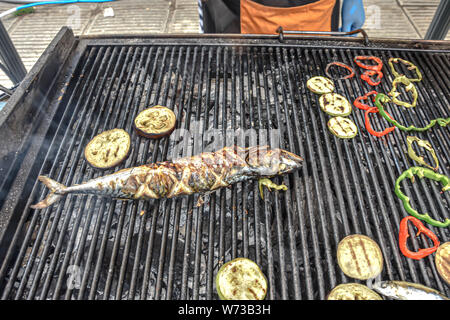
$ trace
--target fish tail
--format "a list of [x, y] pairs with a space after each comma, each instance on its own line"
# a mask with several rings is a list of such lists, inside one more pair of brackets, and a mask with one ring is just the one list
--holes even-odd
[[38, 178], [46, 187], [50, 189], [50, 192], [46, 198], [34, 205], [29, 206], [33, 209], [43, 209], [51, 205], [60, 200], [64, 196], [66, 192], [65, 193], [66, 186], [63, 185], [45, 176], [39, 176]]

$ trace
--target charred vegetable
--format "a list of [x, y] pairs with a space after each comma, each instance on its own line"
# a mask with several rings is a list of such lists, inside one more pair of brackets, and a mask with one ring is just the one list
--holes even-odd
[[[360, 67], [367, 70], [378, 71], [382, 70], [383, 64], [381, 59], [377, 57], [373, 56], [357, 56], [354, 58], [354, 62]], [[364, 61], [372, 61], [376, 64], [368, 64], [361, 62]]]
[[414, 70], [416, 74], [416, 78], [406, 78], [410, 81], [413, 82], [417, 82], [422, 80], [422, 75], [418, 67], [409, 61], [399, 58], [390, 58], [388, 62], [390, 66], [392, 74], [394, 75], [394, 78], [396, 78], [404, 76], [406, 77], [405, 75], [397, 72], [395, 68], [394, 63], [399, 63], [399, 62], [405, 65], [406, 65], [408, 70]]
[[[380, 58], [373, 56], [358, 56], [354, 58], [355, 63], [360, 67], [367, 70], [361, 75], [361, 79], [367, 82], [369, 85], [374, 86], [378, 85], [381, 81], [383, 77], [382, 69], [383, 65], [382, 61]], [[361, 62], [366, 60], [375, 62], [375, 64], [368, 64]], [[376, 76], [375, 80], [372, 76]]]
[[[260, 184], [267, 185], [267, 180], [277, 175], [289, 173], [300, 168], [304, 159], [283, 149], [271, 149], [267, 146], [257, 146], [246, 148], [234, 146], [224, 148], [215, 152], [206, 152], [195, 156], [182, 158], [171, 161], [159, 162], [121, 170], [113, 174], [93, 179], [81, 184], [67, 187], [45, 176], [38, 176], [40, 180], [50, 189], [51, 193], [43, 200], [31, 208], [42, 209], [58, 201], [64, 196], [71, 193], [82, 194], [91, 194], [102, 195], [122, 199], [139, 199], [143, 200], [169, 198], [196, 193], [208, 192], [240, 182], [252, 179], [267, 179]], [[275, 188], [276, 184], [272, 183], [270, 187]]]
[[[398, 105], [406, 107], [406, 108], [415, 107], [417, 103], [418, 93], [416, 88], [414, 84], [404, 76], [401, 76], [394, 79], [392, 84], [393, 86], [391, 90], [388, 94], [392, 97], [392, 102]], [[405, 85], [405, 91], [408, 92], [412, 92], [412, 99], [413, 99], [411, 103], [397, 99], [399, 98], [396, 98], [402, 94], [399, 92], [397, 87], [400, 83], [404, 85]]]
[[446, 242], [439, 246], [439, 247], [436, 252], [435, 258], [435, 262], [436, 268], [440, 276], [450, 285], [450, 242]]
[[383, 268], [383, 258], [381, 250], [376, 242], [367, 236], [359, 234], [354, 234], [346, 237], [339, 242], [337, 252], [337, 256], [338, 264], [344, 273], [348, 276], [357, 279], [364, 280], [375, 277], [380, 274]]
[[336, 136], [343, 139], [348, 139], [352, 138], [356, 136], [358, 131], [356, 126], [354, 122], [350, 119], [338, 116], [339, 117], [334, 117], [330, 119], [329, 120], [327, 124], [328, 127], [331, 132], [332, 133]]
[[176, 123], [176, 117], [172, 110], [171, 110], [166, 107], [160, 106], [158, 105], [141, 111], [135, 119], [134, 124], [137, 133], [142, 136], [155, 139], [160, 138], [169, 134], [174, 130]]
[[416, 126], [411, 125], [407, 127], [401, 124], [396, 120], [391, 118], [386, 112], [383, 104], [392, 101], [389, 97], [382, 93], [377, 93], [375, 100], [375, 105], [378, 109], [379, 113], [389, 122], [397, 127], [403, 131], [413, 131], [422, 132], [427, 130], [431, 128], [437, 124], [440, 126], [444, 127], [450, 124], [450, 117], [445, 119], [443, 118], [439, 118], [431, 120], [429, 124], [424, 127], [420, 128], [414, 127]]
[[307, 88], [314, 93], [319, 94], [324, 94], [333, 92], [335, 88], [332, 80], [325, 77], [320, 76], [316, 76], [311, 78], [307, 81]]
[[[395, 130], [396, 127], [395, 126], [389, 127], [384, 130], [380, 132], [373, 129], [370, 123], [369, 114], [374, 113], [378, 113], [378, 109], [376, 107], [372, 107], [372, 108], [366, 110], [365, 115], [365, 125], [368, 132], [372, 135], [377, 137], [381, 137]], [[388, 113], [387, 115], [390, 117], [391, 117]]]
[[377, 293], [370, 289], [366, 286], [358, 283], [347, 283], [345, 284], [341, 284], [335, 287], [327, 296], [327, 300], [384, 300]]
[[401, 190], [401, 183], [404, 179], [409, 178], [413, 179], [415, 175], [421, 178], [427, 178], [439, 182], [443, 185], [442, 192], [444, 192], [450, 189], [450, 178], [444, 175], [435, 172], [427, 168], [419, 167], [411, 167], [403, 172], [397, 179], [395, 185], [394, 192], [403, 203], [405, 209], [409, 214], [434, 226], [439, 227], [446, 227], [450, 226], [450, 219], [446, 217], [445, 221], [438, 221], [430, 217], [428, 213], [421, 214], [411, 207], [410, 200]]
[[245, 258], [237, 258], [224, 264], [219, 270], [216, 277], [216, 287], [220, 300], [263, 300], [266, 296], [268, 285], [266, 278], [256, 263], [249, 259]]
[[[382, 77], [383, 79], [383, 74], [381, 71], [371, 70], [367, 70], [361, 75], [361, 79], [367, 82], [368, 84], [372, 86], [376, 86], [381, 83]], [[373, 77], [376, 76], [375, 78]]]
[[325, 72], [329, 78], [333, 78], [332, 77], [329, 72], [330, 67], [335, 66], [340, 67], [346, 69], [349, 73], [348, 75], [338, 78], [335, 80], [340, 80], [352, 78], [355, 74], [353, 69], [349, 66], [346, 64], [339, 62], [335, 61], [330, 63], [326, 66]]
[[372, 108], [374, 107], [369, 105], [367, 104], [363, 102], [368, 101], [370, 96], [374, 96], [372, 98], [373, 102], [375, 100], [375, 96], [379, 93], [376, 91], [371, 91], [362, 96], [361, 96], [355, 99], [353, 105], [359, 109], [363, 110], [367, 110]]
[[346, 116], [350, 114], [352, 110], [351, 105], [347, 99], [341, 95], [336, 93], [327, 93], [329, 94], [324, 94], [320, 96], [319, 101], [320, 106], [323, 111], [328, 114], [332, 116]]
[[[437, 172], [439, 166], [439, 162], [435, 152], [431, 145], [428, 141], [419, 139], [418, 137], [412, 136], [407, 136], [408, 154], [412, 160], [416, 161], [416, 162], [432, 169]], [[415, 142], [421, 147], [425, 149], [430, 152], [435, 162], [435, 168], [431, 165], [426, 163], [423, 156], [418, 156], [411, 145]]]
[[[420, 260], [436, 251], [440, 243], [436, 235], [432, 231], [425, 227], [421, 221], [416, 218], [412, 216], [407, 216], [400, 221], [399, 240], [399, 247], [401, 251], [406, 257], [417, 260]], [[421, 233], [425, 235], [430, 238], [433, 242], [433, 247], [426, 248], [420, 249], [416, 252], [411, 251], [408, 247], [407, 244], [408, 237], [410, 236], [408, 228], [408, 221], [412, 222], [418, 231], [416, 235], [417, 237]]]
[[108, 169], [118, 165], [126, 159], [130, 151], [131, 142], [129, 134], [125, 131], [121, 129], [113, 129], [111, 130], [105, 131], [94, 137], [87, 145], [84, 152], [85, 158], [89, 164], [96, 168], [103, 169]]

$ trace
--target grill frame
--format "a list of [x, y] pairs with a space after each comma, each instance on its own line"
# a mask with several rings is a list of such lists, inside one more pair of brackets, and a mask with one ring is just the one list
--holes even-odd
[[[164, 84], [164, 78], [163, 72], [156, 76], [156, 62], [150, 67], [150, 53], [160, 54], [164, 62], [168, 57], [170, 66], [174, 66], [177, 73], [183, 71], [182, 82], [176, 86], [180, 85], [182, 92], [179, 96], [183, 97], [188, 93], [189, 99], [185, 105], [189, 108], [195, 108], [194, 103], [201, 104], [201, 95], [198, 95], [196, 102], [191, 100], [193, 91], [188, 92], [184, 90], [194, 90], [194, 77], [188, 77], [188, 60], [181, 62], [181, 53], [175, 62], [175, 50], [166, 49], [162, 52], [161, 46], [176, 46], [180, 47], [187, 46], [188, 50], [209, 52], [208, 60], [216, 63], [208, 63], [216, 72], [199, 71], [202, 77], [206, 74], [205, 88], [206, 92], [210, 92], [212, 79], [216, 81], [214, 87], [216, 98], [221, 90], [227, 93], [228, 80], [229, 76], [232, 87], [246, 79], [235, 73], [236, 62], [244, 70], [244, 64], [237, 60], [235, 55], [231, 55], [226, 64], [221, 65], [221, 52], [228, 52], [227, 58], [236, 46], [244, 50], [254, 50], [253, 54], [264, 53], [269, 56], [270, 64], [254, 64], [250, 58], [246, 66], [248, 74], [263, 74], [262, 80], [259, 76], [253, 79], [252, 88], [261, 92], [256, 95], [256, 101], [252, 101], [252, 97], [248, 96], [250, 102], [258, 115], [263, 115], [266, 109], [266, 118], [258, 117], [258, 127], [270, 124], [275, 121], [269, 117], [270, 101], [274, 101], [276, 117], [275, 125], [280, 128], [283, 123], [280, 114], [289, 114], [288, 100], [290, 95], [302, 96], [304, 105], [317, 105], [312, 96], [307, 94], [302, 86], [292, 86], [306, 81], [302, 72], [291, 73], [282, 62], [302, 57], [302, 50], [322, 50], [325, 45], [329, 49], [327, 59], [331, 60], [333, 50], [341, 48], [343, 43], [355, 53], [367, 52], [371, 54], [381, 51], [383, 60], [387, 61], [386, 51], [397, 52], [409, 58], [415, 52], [422, 52], [422, 57], [427, 52], [448, 52], [448, 44], [443, 41], [414, 41], [372, 40], [367, 47], [358, 39], [328, 38], [324, 39], [311, 37], [285, 36], [282, 47], [277, 36], [256, 36], [204, 35], [188, 37], [183, 35], [133, 36], [120, 36], [112, 38], [106, 37], [92, 37], [74, 38], [69, 29], [63, 29], [58, 35], [30, 73], [21, 87], [22, 91], [14, 95], [7, 107], [7, 111], [14, 114], [19, 113], [17, 105], [21, 103], [37, 110], [42, 110], [41, 106], [24, 101], [30, 94], [26, 95], [24, 91], [32, 86], [39, 87], [48, 82], [50, 90], [47, 96], [53, 97], [48, 107], [50, 111], [59, 108], [61, 104], [70, 104], [68, 100], [71, 92], [77, 92], [76, 88], [68, 86], [68, 90], [61, 100], [54, 99], [59, 90], [64, 88], [62, 79], [64, 75], [73, 73], [88, 48], [92, 54], [92, 64], [96, 65], [100, 62], [95, 60], [102, 55], [94, 57], [93, 50], [102, 50], [106, 46], [105, 54], [117, 55], [126, 59], [130, 59], [129, 53], [148, 50], [147, 61], [142, 60], [146, 54], [141, 54], [139, 62], [137, 54], [132, 55], [131, 65], [133, 69], [138, 66], [138, 76], [147, 74], [149, 67], [153, 70], [150, 83], [157, 85], [155, 96], [159, 95]], [[337, 244], [339, 231], [338, 223], [334, 215], [330, 217], [334, 235], [332, 241], [323, 235], [327, 233], [327, 224], [322, 221], [327, 218], [321, 215], [317, 217], [313, 214], [315, 201], [320, 212], [324, 212], [328, 208], [332, 211], [337, 209], [342, 212], [348, 204], [351, 218], [346, 217], [347, 223], [343, 223], [344, 233], [349, 234], [352, 230], [372, 236], [374, 232], [365, 223], [361, 228], [358, 223], [354, 229], [350, 226], [352, 220], [359, 221], [356, 216], [357, 208], [366, 207], [363, 191], [356, 192], [356, 204], [351, 201], [346, 201], [341, 194], [339, 183], [335, 185], [339, 188], [337, 192], [337, 204], [333, 199], [333, 192], [326, 183], [325, 187], [327, 192], [327, 202], [311, 200], [308, 190], [314, 190], [317, 195], [321, 189], [320, 173], [325, 174], [324, 180], [332, 179], [335, 183], [340, 181], [338, 173], [327, 169], [326, 158], [321, 148], [317, 148], [318, 162], [309, 163], [294, 175], [297, 179], [291, 177], [277, 178], [294, 190], [296, 194], [303, 194], [306, 198], [306, 209], [302, 209], [302, 203], [290, 200], [291, 192], [281, 195], [275, 193], [269, 198], [274, 200], [274, 206], [265, 201], [261, 206], [258, 197], [247, 199], [242, 196], [238, 199], [237, 188], [232, 188], [230, 218], [226, 213], [226, 206], [227, 198], [225, 189], [211, 195], [209, 205], [212, 212], [208, 215], [204, 214], [205, 207], [194, 209], [194, 197], [189, 197], [187, 201], [187, 212], [193, 210], [195, 214], [188, 214], [185, 223], [185, 229], [195, 228], [195, 238], [193, 242], [197, 244], [202, 242], [202, 224], [207, 222], [208, 230], [208, 242], [214, 242], [218, 237], [218, 257], [230, 256], [235, 257], [240, 250], [244, 256], [248, 255], [249, 238], [248, 221], [253, 219], [255, 224], [259, 225], [262, 221], [274, 220], [276, 228], [276, 240], [271, 237], [274, 232], [269, 224], [265, 223], [264, 228], [255, 228], [254, 233], [266, 234], [266, 244], [261, 244], [256, 240], [253, 256], [259, 265], [264, 263], [262, 255], [265, 247], [267, 252], [268, 260], [273, 261], [277, 259], [283, 261], [290, 260], [292, 264], [286, 263], [280, 265], [281, 270], [276, 270], [274, 263], [269, 263], [265, 269], [269, 279], [269, 298], [288, 299], [305, 299], [324, 298], [328, 287], [352, 280], [336, 270], [336, 263], [332, 260], [334, 247], [328, 242], [333, 242]], [[190, 234], [186, 234], [185, 245], [183, 249], [183, 256], [194, 255], [194, 267], [190, 266], [190, 262], [183, 258], [181, 286], [180, 293], [173, 293], [174, 287], [169, 285], [165, 294], [161, 295], [164, 281], [172, 283], [179, 275], [174, 272], [177, 257], [175, 249], [178, 241], [178, 232], [174, 232], [180, 227], [180, 219], [183, 214], [182, 204], [183, 200], [176, 199], [172, 201], [156, 201], [149, 219], [151, 228], [147, 249], [141, 240], [135, 250], [137, 256], [146, 249], [146, 256], [151, 258], [145, 261], [143, 278], [141, 290], [149, 285], [148, 272], [156, 256], [152, 255], [155, 243], [156, 228], [162, 229], [157, 276], [154, 286], [154, 293], [149, 297], [157, 299], [175, 296], [182, 299], [191, 298], [196, 299], [200, 297], [210, 299], [215, 297], [213, 280], [214, 276], [213, 272], [216, 268], [209, 268], [206, 273], [206, 287], [200, 284], [201, 272], [200, 268], [202, 253], [198, 245], [193, 248], [189, 245], [191, 243]], [[301, 115], [294, 115], [294, 125], [287, 127], [287, 139], [289, 145], [299, 149], [299, 154], [305, 153], [314, 154], [313, 146], [319, 143], [320, 137], [306, 134], [304, 138], [307, 142], [304, 148], [302, 143], [295, 142], [296, 137], [302, 136], [300, 129], [302, 125], [307, 126], [309, 122], [305, 117], [310, 116], [314, 133], [324, 132], [325, 116], [308, 110]], [[122, 233], [126, 211], [134, 213], [130, 215], [128, 234], [131, 229], [139, 218], [137, 213], [143, 208], [148, 209], [150, 205], [146, 203], [132, 203], [125, 205], [121, 205], [92, 197], [84, 204], [88, 210], [87, 219], [91, 219], [96, 207], [91, 207], [92, 202], [101, 201], [100, 209], [104, 209], [108, 205], [106, 226], [111, 224], [116, 205], [120, 207], [120, 212], [117, 229]], [[349, 171], [342, 161], [338, 162], [340, 173], [349, 172], [352, 180], [357, 181], [358, 170], [366, 186], [370, 186], [370, 179], [364, 175], [364, 167], [353, 160], [352, 154], [357, 148], [356, 144], [342, 142], [325, 134], [324, 141], [327, 150], [335, 149], [339, 158], [350, 158]], [[405, 156], [391, 159], [389, 155], [398, 154], [399, 138], [394, 136], [395, 145], [387, 143], [389, 152], [382, 147], [383, 153], [383, 158], [376, 157], [377, 161], [373, 164], [369, 160], [367, 164], [373, 166], [370, 170], [376, 173], [376, 168], [383, 168], [383, 161], [391, 160], [393, 166], [387, 166], [390, 178], [397, 176], [403, 166], [401, 162], [405, 161]], [[239, 84], [239, 93], [234, 92], [229, 100], [226, 95], [222, 95], [222, 99], [214, 99], [214, 104], [211, 108], [214, 128], [222, 127], [223, 133], [228, 124], [224, 117], [226, 108], [222, 108], [218, 105], [235, 104], [239, 99], [247, 95]], [[28, 172], [28, 175], [37, 175], [38, 171], [32, 157], [36, 157], [40, 149], [39, 141], [32, 143], [26, 133], [22, 138], [19, 150], [26, 149], [26, 157], [17, 169], [18, 173]], [[390, 247], [396, 247], [395, 229], [399, 222], [399, 218], [406, 213], [399, 207], [397, 199], [391, 194], [387, 193], [394, 212], [394, 224], [389, 223], [388, 236], [382, 235], [382, 230], [376, 230], [377, 238], [382, 240], [382, 248], [388, 247], [383, 241], [389, 242]], [[123, 247], [118, 240], [114, 242], [113, 254], [118, 254], [121, 248], [123, 252], [119, 277], [116, 281], [116, 299], [121, 298], [127, 266], [126, 258], [130, 255], [132, 240], [129, 234]], [[306, 268], [306, 279], [301, 278], [298, 265], [302, 260], [303, 267], [312, 261], [306, 253], [310, 239], [315, 252], [320, 252], [320, 247], [325, 245], [326, 257], [326, 263], [323, 268], [319, 257], [316, 253], [312, 259], [319, 269], [314, 272]], [[127, 98], [119, 93], [115, 96], [115, 104], [120, 105], [125, 104], [127, 108], [135, 111], [142, 105], [132, 100], [144, 88], [136, 82], [132, 82], [132, 96]], [[430, 285], [434, 282], [427, 276], [427, 267], [423, 261], [416, 264], [406, 259], [409, 271], [412, 275], [411, 280], [416, 281], [420, 278], [424, 278], [426, 284]], [[350, 86], [346, 86], [339, 82], [339, 92], [345, 93], [346, 97], [355, 97], [363, 94], [362, 87], [352, 82]], [[288, 78], [289, 89], [283, 87], [280, 95], [269, 95], [270, 83], [276, 83], [277, 73], [279, 78]], [[10, 230], [5, 229], [1, 243], [5, 243], [12, 234], [11, 230], [18, 223], [25, 223], [25, 216], [20, 217], [16, 214], [8, 218]], [[381, 200], [385, 194], [375, 178], [372, 178], [375, 186], [375, 197], [380, 205], [383, 218], [389, 220], [386, 208]], [[7, 208], [20, 208], [19, 197], [5, 199], [2, 209], [2, 216], [7, 217], [10, 213]], [[309, 66], [309, 74], [320, 72], [318, 65], [323, 65], [322, 57], [309, 54], [309, 59], [315, 63]], [[56, 285], [54, 289], [58, 292], [63, 289], [63, 283], [66, 279], [62, 271], [66, 269], [69, 260], [65, 258]], [[133, 265], [131, 283], [127, 290], [133, 294], [136, 290], [139, 266]], [[32, 193], [31, 186], [25, 187], [25, 181], [15, 180], [11, 190], [21, 190], [22, 194]], [[238, 227], [236, 219], [242, 216], [242, 236], [243, 248], [238, 250], [237, 243], [237, 231]], [[104, 68], [115, 74], [119, 72], [119, 63], [112, 69], [112, 59], [108, 64], [103, 58], [99, 68]], [[92, 291], [88, 295], [83, 291], [88, 281], [87, 276], [82, 279], [82, 290], [76, 295], [79, 297], [96, 298]], [[95, 281], [99, 281], [101, 272], [105, 266], [97, 263], [93, 272], [94, 283], [90, 284], [96, 286]], [[209, 247], [206, 264], [211, 267], [215, 265], [214, 247]], [[309, 224], [313, 226], [319, 225], [318, 231], [313, 228], [310, 236], [304, 231], [296, 231], [294, 227], [297, 223], [299, 229]], [[160, 202], [169, 204], [163, 210], [163, 227], [157, 225]], [[153, 148], [162, 148], [162, 153], [167, 154], [169, 148], [168, 140], [162, 140], [162, 147], [159, 140]], [[419, 103], [423, 103], [432, 94], [421, 87], [419, 94]], [[250, 205], [246, 201], [253, 201], [254, 214], [253, 218], [241, 213]], [[449, 138], [438, 132], [436, 135], [440, 145], [449, 146]], [[369, 200], [368, 204], [371, 215], [363, 218], [378, 219], [375, 206]], [[38, 125], [34, 120], [28, 131], [34, 134], [38, 130], [46, 131], [46, 127]], [[438, 82], [430, 84], [435, 91], [448, 92], [448, 88]], [[296, 232], [300, 232], [302, 253], [295, 252]], [[171, 91], [170, 84], [166, 82], [165, 90], [162, 94], [162, 101], [167, 101]], [[227, 247], [225, 236], [227, 224], [231, 229], [231, 248]], [[405, 258], [398, 253], [393, 256], [396, 265], [404, 265]], [[394, 184], [385, 175], [381, 174], [383, 187], [388, 188]], [[344, 179], [343, 188], [346, 194], [350, 194], [352, 189], [351, 183]], [[112, 277], [107, 277], [104, 291], [109, 292], [114, 281]], [[376, 150], [383, 142], [379, 140], [369, 140], [371, 149]], [[239, 126], [246, 127], [255, 120], [250, 113], [249, 123], [241, 117]], [[294, 286], [289, 286], [286, 267], [291, 268]], [[101, 229], [101, 216], [98, 214], [94, 234], [98, 234]], [[281, 222], [287, 219], [288, 223], [288, 238], [283, 238], [284, 229]], [[392, 279], [395, 274], [390, 265], [385, 263], [387, 276]], [[449, 289], [442, 281], [437, 280], [438, 289], [447, 293]], [[60, 216], [60, 212], [67, 212], [67, 201], [65, 206], [58, 206], [56, 217], [65, 218]], [[141, 223], [138, 233], [140, 239], [145, 236], [145, 223]], [[93, 80], [100, 83], [103, 88], [105, 78], [100, 77], [101, 73], [97, 73]], [[38, 286], [34, 282], [27, 297], [33, 298]], [[438, 74], [435, 64], [422, 61], [421, 65], [426, 65]], [[318, 286], [318, 292], [313, 291], [315, 284], [311, 272], [316, 274]], [[59, 75], [50, 79], [41, 76], [51, 72]], [[47, 276], [46, 285], [41, 291], [46, 292], [49, 288], [51, 281]], [[195, 111], [195, 119], [200, 119], [202, 112], [199, 107]], [[162, 160], [157, 152], [152, 155], [151, 161]], [[355, 110], [353, 114], [360, 123], [362, 114]], [[146, 141], [143, 147], [143, 152], [148, 153], [150, 143]], [[399, 114], [394, 113], [394, 117], [398, 115], [401, 120], [405, 122], [411, 119]], [[235, 115], [231, 115], [231, 127], [237, 126]], [[109, 270], [115, 268], [115, 260], [113, 257], [108, 266]], [[94, 260], [94, 248], [87, 253], [89, 259]], [[100, 247], [106, 249], [106, 236], [103, 236]], [[71, 296], [72, 292], [69, 290], [64, 293], [64, 298], [77, 298]], [[438, 230], [437, 234], [448, 240], [448, 234]], [[214, 61], [211, 48], [219, 47]], [[211, 98], [208, 93], [204, 104], [208, 106], [211, 102]], [[81, 223], [84, 215], [78, 214], [76, 225]], [[79, 233], [73, 233], [69, 242], [74, 242]], [[8, 255], [5, 249], [0, 248], [0, 257]], [[188, 280], [190, 267], [194, 269], [193, 278]], [[55, 114], [56, 119], [71, 116], [65, 113], [61, 115]], [[75, 263], [83, 258], [80, 252], [76, 254]], [[327, 277], [321, 269], [326, 267], [331, 272]], [[18, 290], [25, 290], [28, 281], [22, 283]], [[125, 126], [126, 122], [123, 118], [117, 120], [119, 125]], [[174, 108], [176, 99], [170, 99], [169, 107]], [[364, 154], [369, 155], [369, 147], [363, 145]], [[400, 267], [399, 271], [402, 278], [408, 279], [404, 272]], [[138, 153], [134, 153], [129, 162], [134, 163]], [[84, 231], [81, 236], [83, 244], [88, 234]], [[165, 256], [170, 240], [170, 257]], [[434, 280], [439, 279], [435, 269], [432, 271]], [[289, 251], [283, 246], [287, 239], [290, 246]], [[184, 122], [185, 128], [189, 128], [191, 116], [188, 121]], [[95, 93], [91, 91], [87, 98], [89, 102]], [[339, 51], [340, 58], [346, 59], [345, 53]], [[419, 204], [423, 205], [426, 201], [419, 196]], [[241, 113], [245, 113], [243, 104], [239, 103]], [[168, 274], [164, 273], [166, 262], [169, 266]], [[216, 221], [216, 203], [220, 211]], [[229, 71], [231, 65], [231, 72], [221, 72], [223, 66]], [[385, 82], [382, 86], [385, 92], [389, 90]], [[375, 128], [381, 128], [379, 121], [375, 121]], [[417, 274], [415, 265], [419, 265], [421, 273]], [[257, 187], [253, 184], [253, 194], [257, 194]], [[56, 63], [50, 62], [54, 57], [59, 57]], [[149, 104], [150, 94], [146, 99], [144, 105]], [[443, 105], [446, 99], [437, 97]], [[417, 185], [413, 185], [415, 193], [419, 191]], [[104, 252], [97, 258], [97, 262], [103, 258]], [[11, 289], [12, 284], [10, 281], [10, 287], [6, 286], [5, 292]], [[128, 46], [128, 51], [123, 53], [124, 45]], [[39, 232], [42, 237], [52, 235]], [[44, 255], [51, 247], [44, 247]], [[248, 187], [246, 184], [243, 188], [245, 195]], [[7, 122], [9, 117], [5, 117], [1, 123]], [[39, 248], [33, 247], [36, 256]], [[313, 178], [312, 182], [307, 179], [311, 174]], [[13, 246], [8, 248], [11, 252], [15, 250]], [[149, 296], [141, 294], [140, 298], [146, 298]], [[200, 69], [205, 66], [200, 60]], [[95, 125], [100, 125], [100, 116]], [[291, 209], [284, 212], [283, 206]], [[88, 111], [86, 102], [83, 110]], [[220, 122], [220, 111], [222, 111], [222, 121]], [[429, 191], [425, 198], [431, 198]], [[49, 129], [52, 121], [47, 121]], [[32, 165], [28, 165], [26, 161], [32, 161]], [[218, 224], [218, 234], [214, 233]], [[275, 274], [280, 274], [280, 279], [276, 278]], [[6, 273], [6, 269], [1, 269], [0, 272]], [[174, 77], [179, 80], [180, 73]], [[421, 183], [422, 189], [428, 189]], [[202, 54], [201, 59], [208, 59]], [[236, 206], [240, 201], [243, 206]], [[173, 221], [173, 228], [168, 227]], [[289, 206], [295, 202], [294, 208]], [[415, 240], [414, 247], [419, 244]], [[445, 73], [439, 77], [445, 78]], [[130, 78], [124, 82], [130, 83]], [[304, 210], [309, 214], [303, 215]], [[41, 224], [46, 225], [45, 219]], [[62, 239], [58, 244], [63, 245]], [[71, 167], [71, 171], [78, 168]], [[84, 209], [77, 209], [79, 213]], [[39, 118], [38, 112], [35, 119]], [[446, 65], [441, 61], [440, 65]], [[223, 74], [223, 80], [219, 75]], [[266, 192], [266, 198], [270, 195]], [[293, 213], [297, 208], [297, 214]], [[57, 243], [55, 250], [59, 248]], [[430, 258], [426, 258], [430, 264]], [[321, 223], [315, 222], [320, 219]], [[324, 244], [320, 243], [323, 238]], [[159, 45], [158, 49], [153, 48]], [[170, 81], [171, 77], [165, 80]], [[21, 294], [15, 297], [20, 298]], [[259, 239], [259, 235], [254, 236]], [[172, 231], [171, 239], [169, 236]], [[88, 68], [86, 63], [86, 72]]]

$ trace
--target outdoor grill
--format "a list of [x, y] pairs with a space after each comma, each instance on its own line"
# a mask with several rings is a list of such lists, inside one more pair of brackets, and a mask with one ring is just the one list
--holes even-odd
[[[387, 66], [389, 57], [399, 57], [416, 63], [423, 75], [423, 80], [415, 84], [419, 92], [417, 108], [390, 107], [388, 112], [402, 123], [424, 126], [432, 119], [449, 116], [450, 48], [445, 41], [377, 40], [355, 37], [328, 37], [315, 35], [238, 35], [74, 37], [70, 29], [63, 27], [0, 113], [1, 152], [0, 169], [1, 196], [0, 201], [0, 293], [2, 299], [217, 299], [215, 275], [222, 264], [236, 257], [248, 257], [258, 264], [269, 281], [268, 299], [324, 299], [334, 286], [348, 282], [367, 283], [346, 277], [337, 264], [336, 251], [339, 241], [349, 234], [364, 234], [375, 240], [383, 251], [384, 267], [379, 279], [403, 280], [423, 284], [450, 296], [450, 288], [437, 273], [432, 255], [418, 261], [406, 258], [398, 249], [399, 220], [408, 215], [394, 192], [395, 179], [414, 163], [406, 153], [406, 133], [397, 129], [383, 139], [372, 137], [364, 127], [364, 112], [355, 108], [350, 116], [358, 126], [359, 133], [354, 139], [344, 140], [333, 136], [327, 128], [328, 116], [319, 109], [318, 96], [306, 89], [306, 80], [313, 76], [325, 74], [325, 66], [332, 61], [339, 61], [355, 67], [356, 76], [352, 79], [335, 81], [336, 91], [351, 101], [374, 89], [360, 79], [361, 70], [352, 62], [356, 55], [373, 55], [382, 58], [384, 78], [376, 90], [388, 93], [394, 78]], [[287, 192], [267, 191], [261, 200], [256, 181], [242, 182], [205, 196], [203, 205], [197, 205], [199, 195], [151, 201], [129, 201], [93, 196], [71, 195], [45, 210], [31, 210], [30, 206], [46, 196], [48, 191], [37, 179], [37, 175], [46, 175], [65, 185], [72, 185], [128, 167], [191, 155], [197, 144], [200, 151], [206, 150], [212, 141], [239, 129], [256, 131], [256, 138], [234, 136], [222, 144], [268, 144], [276, 140], [270, 132], [279, 132], [279, 147], [304, 157], [304, 165], [299, 171], [273, 180], [289, 187]], [[126, 161], [114, 169], [100, 171], [89, 166], [83, 156], [84, 146], [98, 133], [113, 128], [123, 128], [131, 134], [132, 152]], [[424, 178], [402, 185], [415, 208], [441, 220], [450, 217], [450, 192], [440, 193], [439, 184]], [[177, 128], [171, 136], [156, 140], [140, 137], [133, 130], [133, 120], [139, 111], [156, 104], [168, 106], [177, 116]], [[440, 173], [450, 176], [450, 136], [448, 128], [437, 127], [416, 135], [430, 141], [438, 156]], [[450, 240], [450, 229], [428, 226], [443, 243]], [[413, 248], [432, 246], [422, 234], [412, 240]], [[373, 116], [373, 129], [380, 131], [387, 126], [381, 117]]]

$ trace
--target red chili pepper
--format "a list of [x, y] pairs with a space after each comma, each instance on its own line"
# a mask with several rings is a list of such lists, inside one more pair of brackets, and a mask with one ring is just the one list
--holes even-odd
[[371, 91], [362, 96], [361, 96], [355, 99], [353, 103], [354, 103], [355, 107], [356, 107], [362, 110], [367, 110], [374, 107], [372, 107], [366, 104], [362, 103], [362, 101], [369, 100], [369, 98], [372, 94], [373, 96], [372, 102], [373, 100], [374, 102], [375, 96], [379, 93], [376, 91]]
[[[431, 254], [436, 251], [440, 244], [440, 243], [436, 235], [430, 230], [426, 228], [420, 220], [412, 216], [407, 216], [400, 221], [399, 242], [399, 246], [402, 253], [407, 257], [412, 259], [419, 260]], [[433, 242], [434, 246], [430, 248], [420, 249], [416, 252], [410, 251], [407, 246], [407, 239], [410, 235], [408, 229], [408, 221], [412, 222], [418, 230], [417, 236], [422, 233], [429, 237]]]
[[334, 65], [347, 69], [347, 70], [351, 73], [346, 76], [339, 78], [335, 79], [337, 80], [346, 79], [352, 78], [355, 74], [353, 69], [349, 66], [343, 63], [334, 61], [328, 64], [327, 65], [325, 71], [326, 75], [330, 78], [334, 78], [329, 74], [329, 68]]
[[[360, 67], [364, 69], [376, 71], [381, 71], [383, 64], [381, 59], [377, 57], [373, 56], [358, 56], [354, 58], [354, 62]], [[376, 62], [376, 65], [370, 65], [362, 63], [361, 60], [371, 60]]]
[[[381, 137], [395, 130], [395, 126], [390, 127], [381, 132], [374, 131], [370, 124], [369, 117], [369, 113], [378, 113], [378, 109], [377, 107], [373, 107], [368, 109], [367, 109], [365, 113], [365, 125], [368, 132], [374, 136], [379, 137]], [[392, 115], [391, 117], [388, 113], [387, 115], [392, 119]]]
[[[376, 70], [367, 70], [361, 75], [361, 79], [365, 81], [370, 85], [373, 86], [379, 85], [384, 74], [380, 71]], [[370, 78], [374, 75], [376, 75], [378, 76], [374, 79]]]

